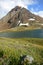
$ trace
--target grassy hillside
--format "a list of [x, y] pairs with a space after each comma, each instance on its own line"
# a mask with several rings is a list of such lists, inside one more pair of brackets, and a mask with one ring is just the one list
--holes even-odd
[[16, 39], [12, 38], [14, 39], [8, 38], [0, 38], [0, 65], [20, 65], [22, 64], [19, 64], [20, 60], [20, 56], [23, 55], [21, 56], [26, 55], [28, 55], [33, 57], [34, 59], [33, 63], [31, 64], [27, 64], [27, 62], [26, 62], [23, 64], [22, 65], [39, 65], [43, 65], [43, 39], [38, 39], [30, 38], [32, 39], [28, 38], [24, 38]]
[[0, 31], [1, 32], [16, 32], [23, 31], [30, 30], [41, 29], [41, 28], [36, 26], [35, 28], [35, 26], [31, 26], [27, 27], [19, 26], [21, 27], [17, 27], [13, 28]]

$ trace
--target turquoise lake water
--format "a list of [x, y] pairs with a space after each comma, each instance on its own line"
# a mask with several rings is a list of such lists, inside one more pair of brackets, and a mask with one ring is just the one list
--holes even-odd
[[43, 29], [39, 29], [35, 30], [29, 30], [31, 31], [27, 30], [29, 31], [16, 32], [3, 32], [1, 33], [0, 31], [0, 37], [4, 37], [13, 38], [43, 38]]

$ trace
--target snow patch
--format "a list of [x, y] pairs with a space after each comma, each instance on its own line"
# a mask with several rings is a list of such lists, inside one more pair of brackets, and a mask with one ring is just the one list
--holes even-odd
[[31, 21], [32, 21], [36, 20], [33, 18], [28, 19]]
[[43, 24], [39, 24], [42, 25], [43, 27]]
[[22, 21], [19, 20], [18, 22], [20, 23]]
[[19, 20], [17, 25], [19, 25], [21, 21]]
[[20, 23], [19, 27], [20, 26], [29, 26], [29, 23]]

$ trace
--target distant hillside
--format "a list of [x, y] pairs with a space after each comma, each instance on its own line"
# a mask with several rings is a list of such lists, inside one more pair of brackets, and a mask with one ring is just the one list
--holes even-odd
[[43, 27], [43, 18], [40, 17], [33, 14], [28, 10], [24, 8], [22, 8], [18, 6], [17, 6], [14, 8], [9, 12], [8, 13], [8, 14], [1, 19], [0, 20], [0, 30], [3, 30], [13, 28], [15, 27], [24, 25], [25, 26], [26, 25], [30, 26], [34, 26], [38, 27], [36, 26], [41, 27], [39, 26]]

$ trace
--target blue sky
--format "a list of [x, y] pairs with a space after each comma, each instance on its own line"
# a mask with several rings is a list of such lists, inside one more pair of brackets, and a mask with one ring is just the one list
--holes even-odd
[[29, 9], [33, 8], [34, 11], [38, 12], [39, 11], [43, 11], [43, 0], [37, 0], [37, 3], [32, 5], [28, 6]]
[[0, 18], [1, 18], [7, 14], [11, 9], [18, 5], [19, 6], [24, 7], [31, 11], [33, 13], [42, 17], [43, 17], [43, 0], [0, 0]]

